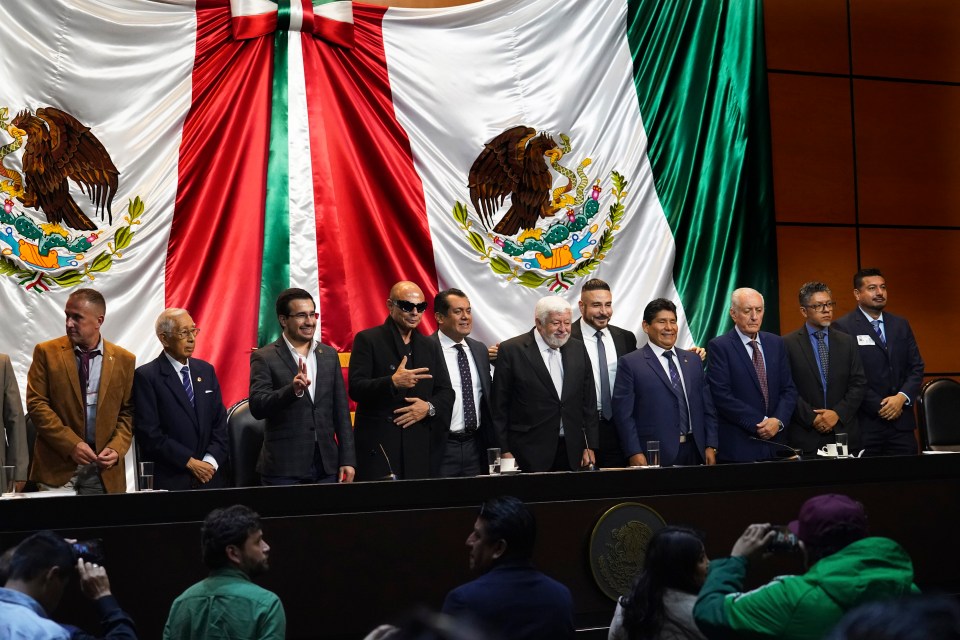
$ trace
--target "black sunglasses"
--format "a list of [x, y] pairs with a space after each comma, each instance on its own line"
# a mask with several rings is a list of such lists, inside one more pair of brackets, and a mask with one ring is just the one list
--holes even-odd
[[391, 300], [391, 303], [398, 307], [402, 311], [406, 313], [412, 312], [415, 310], [420, 313], [424, 313], [428, 305], [426, 301], [417, 304], [404, 300]]

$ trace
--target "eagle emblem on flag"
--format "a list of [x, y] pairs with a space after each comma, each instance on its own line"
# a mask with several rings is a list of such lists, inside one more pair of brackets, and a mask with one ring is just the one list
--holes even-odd
[[[467, 205], [457, 200], [452, 210], [452, 217], [481, 261], [487, 261], [494, 273], [529, 288], [544, 286], [555, 292], [567, 289], [578, 279], [593, 272], [613, 246], [616, 234], [624, 217], [627, 180], [615, 170], [610, 172], [612, 202], [606, 215], [600, 214], [604, 186], [600, 177], [592, 180], [586, 171], [593, 161], [586, 156], [572, 170], [560, 162], [572, 152], [569, 135], [559, 134], [559, 143], [549, 134], [520, 124], [504, 131], [485, 144], [468, 172], [468, 186], [472, 212]], [[509, 198], [509, 205], [494, 223], [500, 209], [504, 208]]]
[[[144, 210], [144, 203], [137, 197], [129, 202], [123, 226], [110, 233], [113, 222], [112, 203], [118, 187], [120, 174], [106, 149], [94, 133], [71, 114], [53, 107], [22, 110], [8, 121], [9, 107], [0, 107], [0, 128], [12, 141], [0, 148], [0, 189], [3, 205], [0, 215], [0, 274], [16, 277], [25, 289], [41, 293], [55, 287], [69, 288], [108, 270], [130, 245]], [[107, 227], [104, 231], [84, 212], [70, 190], [71, 182], [88, 198], [102, 221], [106, 217]]]

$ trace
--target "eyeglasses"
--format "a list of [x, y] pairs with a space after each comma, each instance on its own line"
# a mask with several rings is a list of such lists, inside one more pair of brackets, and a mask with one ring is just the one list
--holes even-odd
[[836, 302], [832, 301], [824, 303], [808, 305], [804, 305], [804, 307], [812, 310], [818, 312], [824, 312], [832, 309], [836, 306]]
[[195, 337], [199, 334], [200, 330], [198, 327], [195, 327], [191, 329], [183, 329], [179, 331], [175, 332], [167, 332], [167, 336], [168, 335], [181, 339], [186, 339], [189, 337]]
[[398, 307], [402, 311], [406, 313], [412, 312], [415, 310], [419, 313], [424, 313], [428, 305], [426, 301], [421, 302], [417, 304], [404, 300], [390, 300], [390, 303]]
[[296, 314], [284, 314], [284, 317], [292, 318], [302, 322], [306, 321], [309, 319], [319, 319], [320, 314], [316, 312], [312, 313], [301, 312]]

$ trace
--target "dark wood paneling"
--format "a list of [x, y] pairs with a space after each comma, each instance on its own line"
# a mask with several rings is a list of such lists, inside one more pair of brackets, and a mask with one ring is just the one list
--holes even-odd
[[[854, 74], [937, 81], [960, 82], [960, 2], [955, 0], [850, 0], [853, 70]], [[805, 6], [807, 2], [796, 2], [797, 6]]]
[[771, 111], [772, 150], [777, 221], [834, 222], [851, 223], [855, 222], [853, 177], [854, 173], [849, 80], [845, 79], [804, 76], [772, 73], [768, 75]]
[[849, 53], [847, 45], [847, 9], [845, 0], [764, 0], [764, 10], [767, 62], [768, 68], [825, 73], [849, 73]]

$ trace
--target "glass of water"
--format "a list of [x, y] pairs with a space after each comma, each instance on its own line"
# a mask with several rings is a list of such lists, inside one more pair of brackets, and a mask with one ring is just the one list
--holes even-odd
[[501, 451], [499, 448], [487, 448], [488, 464], [489, 475], [497, 475], [500, 473]]
[[660, 466], [660, 441], [646, 441], [646, 454], [647, 466], [655, 468]]

